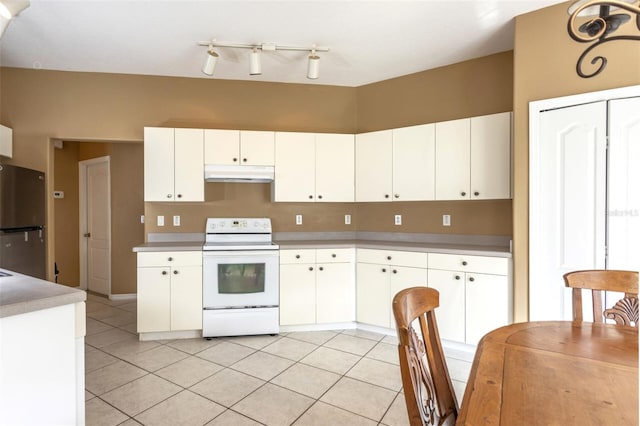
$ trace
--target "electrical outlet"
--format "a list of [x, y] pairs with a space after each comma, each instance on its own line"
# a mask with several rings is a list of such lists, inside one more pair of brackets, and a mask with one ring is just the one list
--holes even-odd
[[443, 226], [450, 226], [451, 224], [451, 219], [450, 215], [446, 214], [442, 216], [442, 222]]
[[350, 225], [351, 223], [351, 215], [349, 214], [345, 214], [344, 218], [344, 222], [346, 225]]
[[145, 217], [146, 216], [142, 215], [140, 217], [140, 223], [143, 224], [145, 223]]
[[164, 226], [164, 216], [157, 216], [157, 226]]
[[295, 216], [295, 219], [296, 225], [302, 225], [302, 216], [303, 215], [299, 214]]
[[180, 226], [180, 216], [178, 215], [174, 215], [173, 218], [173, 226]]
[[397, 225], [401, 225], [402, 223], [402, 215], [395, 215], [394, 218], [394, 224]]

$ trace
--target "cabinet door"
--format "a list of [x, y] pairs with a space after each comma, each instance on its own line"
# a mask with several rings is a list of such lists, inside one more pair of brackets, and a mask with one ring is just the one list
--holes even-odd
[[508, 308], [509, 304], [508, 278], [505, 276], [468, 273], [466, 277], [466, 343], [476, 345], [483, 336], [490, 331], [508, 324], [510, 321]]
[[390, 291], [388, 303], [391, 308], [390, 311], [390, 324], [393, 329], [396, 325], [392, 307], [393, 299], [398, 292], [407, 288], [421, 286], [427, 287], [428, 278], [427, 269], [406, 267], [394, 266], [390, 266]]
[[170, 269], [167, 267], [153, 267], [149, 268], [137, 268], [137, 291], [138, 295], [137, 308], [137, 332], [161, 332], [170, 330]]
[[174, 128], [164, 128], [144, 127], [144, 201], [174, 201]]
[[435, 124], [418, 125], [393, 130], [393, 199], [399, 201], [435, 200]]
[[315, 202], [315, 135], [310, 133], [300, 133], [276, 132], [275, 165], [274, 200], [278, 202]]
[[325, 264], [318, 264], [316, 274], [316, 323], [325, 323], [346, 322], [355, 320], [355, 292], [354, 279], [352, 269], [352, 264], [346, 263], [329, 263]]
[[240, 131], [235, 130], [204, 129], [204, 164], [235, 165], [239, 164], [240, 150]]
[[471, 199], [507, 199], [511, 197], [510, 185], [511, 181], [511, 112], [502, 113], [471, 118], [471, 152], [470, 156], [471, 174]]
[[354, 136], [346, 134], [316, 134], [315, 152], [316, 164], [316, 174], [315, 179], [316, 201], [327, 202], [353, 202], [355, 198], [354, 173], [355, 163]]
[[240, 132], [240, 144], [241, 164], [246, 165], [266, 165], [273, 166], [275, 163], [275, 132], [267, 131], [246, 131], [244, 130]]
[[435, 123], [436, 145], [436, 192], [435, 196], [436, 200], [461, 200], [470, 198], [470, 118]]
[[203, 153], [204, 129], [175, 129], [175, 196], [174, 201], [204, 201], [204, 162]]
[[392, 201], [392, 130], [381, 131], [359, 134], [355, 135], [355, 201], [359, 202]]
[[179, 266], [172, 269], [171, 274], [171, 330], [198, 330], [202, 329], [202, 268], [198, 266]]
[[[443, 339], [460, 342], [465, 342], [465, 274], [461, 272], [428, 269], [428, 281], [429, 287], [436, 289], [440, 294], [439, 299], [440, 305], [436, 310], [436, 316], [440, 337]], [[493, 304], [483, 306], [485, 310], [493, 309]]]
[[316, 273], [314, 264], [289, 264], [285, 265], [280, 265], [280, 325], [314, 324], [316, 320], [315, 277]]
[[357, 302], [356, 317], [358, 322], [390, 328], [390, 315], [391, 309], [389, 301], [389, 267], [384, 265], [357, 263], [357, 293], [356, 298]]

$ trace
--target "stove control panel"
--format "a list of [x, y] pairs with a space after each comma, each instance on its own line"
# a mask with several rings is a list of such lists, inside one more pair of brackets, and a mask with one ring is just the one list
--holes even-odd
[[217, 234], [221, 233], [232, 234], [257, 233], [271, 233], [271, 222], [269, 218], [208, 218], [206, 222], [206, 233], [211, 234]]

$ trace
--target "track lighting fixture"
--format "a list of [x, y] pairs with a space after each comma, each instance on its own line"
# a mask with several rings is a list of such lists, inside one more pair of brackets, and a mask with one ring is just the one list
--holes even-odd
[[257, 48], [255, 47], [251, 50], [250, 57], [250, 75], [260, 75], [262, 74], [261, 69], [261, 65], [259, 53]]
[[0, 16], [1, 16], [7, 19], [11, 19], [17, 15], [31, 4], [29, 0], [0, 0]]
[[207, 56], [202, 72], [208, 75], [212, 76], [219, 56], [213, 49], [214, 47], [223, 48], [227, 48], [250, 49], [251, 51], [249, 55], [250, 75], [262, 75], [260, 51], [265, 52], [270, 52], [278, 50], [299, 51], [306, 51], [310, 52], [308, 57], [307, 78], [312, 79], [319, 79], [319, 68], [320, 58], [316, 52], [329, 52], [329, 47], [320, 47], [315, 45], [307, 47], [303, 46], [295, 46], [277, 45], [273, 43], [246, 44], [238, 43], [224, 43], [213, 40], [198, 42], [199, 46], [208, 46]]
[[316, 50], [314, 48], [308, 58], [307, 79], [316, 79], [319, 77], [319, 73], [320, 57], [316, 54]]
[[212, 76], [218, 59], [219, 55], [214, 51], [212, 46], [210, 46], [208, 51], [207, 52], [207, 57], [204, 65], [202, 69], [202, 72], [207, 75]]

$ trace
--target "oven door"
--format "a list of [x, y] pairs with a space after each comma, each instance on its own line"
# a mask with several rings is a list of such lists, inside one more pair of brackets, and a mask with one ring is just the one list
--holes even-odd
[[279, 300], [279, 250], [265, 250], [263, 251], [203, 251], [203, 308], [208, 309], [278, 306]]

